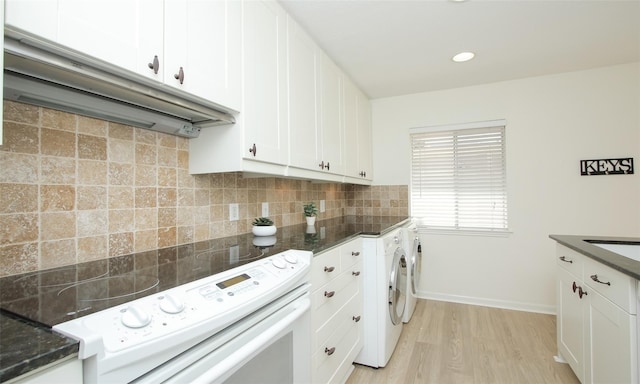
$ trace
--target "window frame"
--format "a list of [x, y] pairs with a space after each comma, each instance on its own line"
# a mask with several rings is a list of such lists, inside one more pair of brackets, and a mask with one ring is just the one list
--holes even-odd
[[[504, 119], [457, 124], [409, 128], [410, 154], [410, 176], [409, 195], [411, 214], [416, 220], [421, 232], [444, 234], [498, 236], [506, 236], [511, 233], [509, 229], [509, 220], [507, 174], [507, 166], [506, 162], [507, 152], [506, 142], [507, 128], [507, 123]], [[451, 218], [455, 225], [435, 225], [430, 221], [418, 216], [415, 210], [416, 202], [415, 193], [421, 189], [414, 184], [421, 178], [415, 176], [414, 165], [416, 160], [414, 150], [414, 135], [443, 133], [443, 136], [448, 135], [455, 136], [454, 132], [486, 129], [489, 130], [493, 128], [498, 128], [502, 129], [501, 138], [501, 151], [497, 154], [501, 155], [502, 165], [501, 173], [496, 173], [501, 178], [499, 195], [499, 203], [503, 205], [502, 214], [496, 215], [505, 224], [501, 226], [478, 226], [470, 227], [460, 226], [460, 212], [452, 212]], [[459, 182], [459, 178], [453, 176], [451, 190], [454, 206], [456, 211], [460, 200], [459, 196], [460, 188], [455, 184]], [[452, 157], [459, 153], [452, 143]], [[452, 163], [450, 168], [455, 168]]]

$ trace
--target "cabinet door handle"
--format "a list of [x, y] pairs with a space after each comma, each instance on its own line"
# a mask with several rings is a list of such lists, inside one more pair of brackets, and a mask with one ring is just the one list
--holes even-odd
[[335, 292], [336, 291], [325, 291], [324, 294], [325, 297], [330, 298], [334, 296]]
[[354, 276], [358, 276], [360, 275], [360, 271], [353, 271], [352, 274]]
[[333, 348], [325, 348], [325, 353], [328, 355], [332, 355], [335, 351], [335, 347], [331, 347]]
[[352, 256], [359, 256], [360, 254], [360, 252], [358, 251], [352, 251]]
[[319, 164], [320, 169], [324, 169], [325, 167], [324, 161], [320, 161], [322, 162]]
[[183, 84], [184, 78], [184, 72], [183, 67], [180, 67], [178, 73], [174, 75], [174, 78], [178, 80], [180, 84]]
[[568, 259], [564, 256], [559, 257], [560, 260], [564, 262], [571, 263], [573, 263], [573, 261], [569, 259]]
[[595, 275], [591, 275], [590, 278], [594, 281], [598, 283], [606, 285], [611, 286], [611, 283], [609, 282], [604, 282], [599, 280], [597, 274], [593, 274]]
[[154, 74], [158, 74], [159, 68], [159, 60], [157, 55], [155, 55], [152, 62], [150, 63], [148, 63], [148, 67], [153, 70]]
[[329, 273], [334, 271], [335, 267], [332, 266], [330, 267], [325, 266], [324, 268], [324, 272], [328, 272]]
[[249, 152], [253, 154], [254, 158], [256, 156], [257, 150], [255, 143], [254, 143], [252, 147], [250, 149], [249, 147]]
[[583, 290], [582, 287], [578, 287], [578, 294], [580, 299], [582, 299], [583, 295], [585, 296], [588, 295], [587, 291]]
[[330, 164], [331, 163], [327, 162], [325, 168], [328, 170], [330, 170]]
[[574, 281], [572, 285], [572, 289], [574, 293], [575, 293], [578, 287], [575, 281]]
[[353, 316], [352, 319], [355, 322], [359, 322], [361, 318], [361, 316]]

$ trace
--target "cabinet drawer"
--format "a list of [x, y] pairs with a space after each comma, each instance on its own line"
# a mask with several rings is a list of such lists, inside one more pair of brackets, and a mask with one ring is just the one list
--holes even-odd
[[312, 259], [311, 274], [312, 289], [316, 289], [321, 286], [334, 279], [341, 273], [340, 260], [340, 249], [336, 248], [320, 254], [316, 256]]
[[557, 265], [573, 274], [575, 276], [582, 279], [583, 265], [584, 259], [587, 257], [571, 249], [560, 244], [556, 244], [556, 261]]
[[584, 262], [584, 283], [595, 290], [603, 296], [617, 305], [628, 313], [632, 314], [636, 314], [636, 300], [635, 293], [636, 281], [631, 277], [613, 269], [590, 258], [585, 257]]
[[359, 293], [359, 279], [347, 273], [341, 275], [333, 281], [317, 290], [312, 293], [312, 329], [316, 329], [327, 321], [343, 306], [347, 303], [350, 298]]
[[341, 268], [344, 270], [349, 267], [361, 261], [363, 256], [362, 247], [362, 241], [359, 237], [358, 239], [350, 241], [350, 242], [340, 247]]
[[351, 322], [358, 323], [362, 322], [362, 314], [363, 310], [362, 295], [357, 294], [349, 299], [349, 300], [336, 314], [323, 324], [320, 324], [318, 328], [314, 328], [312, 344], [312, 351], [315, 351], [315, 349], [327, 340], [328, 340], [332, 333], [336, 331], [341, 325], [343, 323], [347, 324], [347, 319]]
[[[343, 364], [352, 363], [352, 361], [345, 361], [350, 355], [355, 346], [357, 346], [361, 338], [360, 323], [356, 323], [349, 318], [339, 323], [334, 329], [334, 333], [323, 343], [319, 343], [313, 354], [312, 363], [313, 383], [324, 383], [333, 382], [333, 378], [337, 372], [343, 371], [339, 369]], [[333, 349], [333, 353], [330, 356], [324, 349]]]

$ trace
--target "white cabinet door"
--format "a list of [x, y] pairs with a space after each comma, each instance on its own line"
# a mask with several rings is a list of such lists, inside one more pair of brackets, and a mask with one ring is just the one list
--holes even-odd
[[371, 147], [372, 143], [371, 132], [371, 113], [370, 102], [362, 92], [351, 82], [346, 78], [343, 86], [344, 104], [344, 131], [345, 143], [344, 147], [345, 163], [345, 175], [352, 181], [357, 182], [357, 180], [371, 180], [373, 175], [372, 168], [372, 156]]
[[58, 1], [54, 0], [5, 0], [5, 26], [17, 28], [45, 38], [56, 42], [58, 35], [58, 19], [57, 15]]
[[[286, 14], [276, 1], [259, 1], [254, 0], [243, 2], [243, 104], [242, 109], [244, 134], [243, 155], [246, 158], [286, 165], [288, 159], [287, 114], [286, 94], [287, 90], [286, 57]], [[255, 145], [255, 151], [249, 152], [249, 148], [253, 149]]]
[[345, 175], [354, 178], [359, 177], [358, 156], [358, 142], [359, 138], [358, 115], [358, 91], [354, 84], [347, 79], [343, 83], [344, 128], [344, 145]]
[[236, 110], [240, 110], [241, 96], [241, 3], [233, 0], [204, 1], [200, 0], [165, 0], [164, 36], [165, 48], [164, 82], [198, 96]]
[[289, 117], [289, 163], [293, 166], [308, 169], [320, 170], [318, 160], [321, 156], [318, 151], [319, 145], [318, 139], [317, 90], [316, 58], [318, 49], [315, 44], [293, 19], [287, 18], [287, 32], [289, 92], [289, 101], [288, 105]]
[[58, 33], [55, 40], [63, 45], [110, 63], [161, 81], [162, 79], [148, 65], [153, 62], [154, 56], [158, 56], [161, 65], [163, 57], [163, 6], [162, 1], [145, 0], [99, 0], [91, 1], [69, 0], [58, 0], [57, 18], [58, 22]]
[[358, 151], [358, 175], [367, 180], [373, 180], [372, 128], [371, 121], [371, 105], [369, 99], [362, 93], [358, 91], [358, 104], [357, 108], [358, 112], [358, 143], [357, 147]]
[[[584, 355], [583, 351], [584, 347], [584, 310], [587, 297], [583, 295], [580, 299], [578, 287], [584, 289], [584, 286], [580, 280], [562, 268], [557, 268], [557, 303], [558, 309], [557, 320], [557, 340], [559, 352], [562, 356], [569, 364], [578, 378], [583, 382], [584, 374]], [[573, 289], [575, 284], [576, 290]]]
[[588, 319], [589, 328], [586, 334], [590, 336], [590, 341], [586, 347], [586, 364], [585, 383], [638, 383], [638, 352], [636, 348], [637, 333], [635, 316], [629, 314], [599, 294], [592, 288], [589, 292]]
[[337, 174], [344, 174], [344, 170], [342, 130], [343, 129], [342, 120], [343, 107], [342, 106], [342, 74], [340, 70], [331, 60], [326, 54], [320, 52], [318, 61], [319, 65], [319, 95], [320, 125], [318, 141], [320, 147], [318, 151], [322, 156], [318, 159], [325, 164], [325, 172]]

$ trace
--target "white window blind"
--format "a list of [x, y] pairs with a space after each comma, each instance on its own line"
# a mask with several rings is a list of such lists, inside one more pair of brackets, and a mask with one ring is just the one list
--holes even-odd
[[463, 129], [454, 129], [431, 131], [427, 129], [412, 129], [410, 134], [412, 151], [411, 160], [411, 216], [421, 219], [422, 224], [433, 229], [458, 230], [504, 231], [508, 230], [507, 215], [506, 161], [505, 127], [496, 125]]

